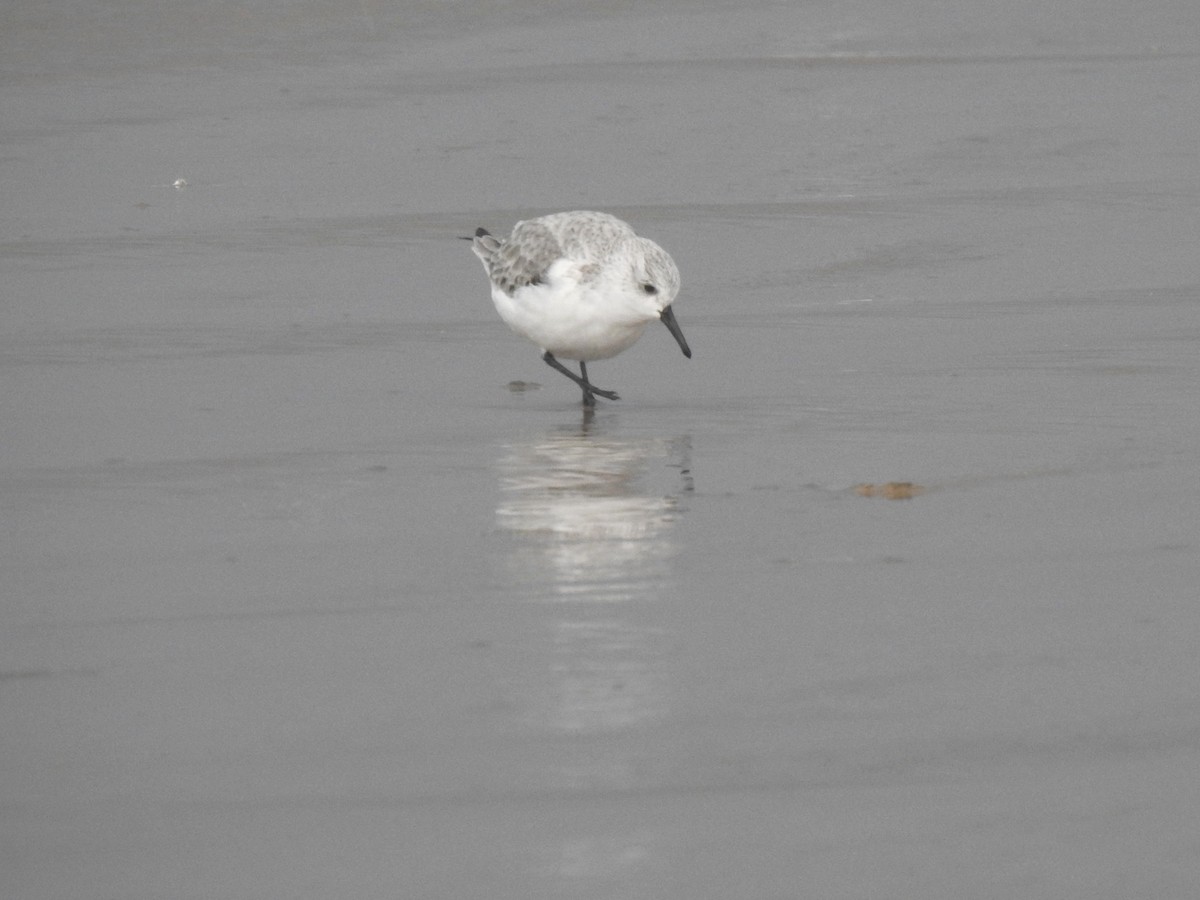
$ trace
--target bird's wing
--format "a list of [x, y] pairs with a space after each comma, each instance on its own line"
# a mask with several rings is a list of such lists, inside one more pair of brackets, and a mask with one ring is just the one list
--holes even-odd
[[550, 266], [563, 255], [563, 250], [552, 230], [536, 220], [518, 222], [509, 240], [499, 244], [491, 254], [488, 262], [489, 272], [494, 283], [507, 294], [512, 294], [521, 287], [541, 282]]

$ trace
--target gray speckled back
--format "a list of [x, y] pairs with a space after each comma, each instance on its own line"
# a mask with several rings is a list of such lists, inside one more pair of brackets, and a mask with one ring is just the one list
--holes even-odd
[[499, 289], [510, 295], [523, 286], [540, 282], [548, 268], [559, 258], [566, 257], [584, 262], [598, 262], [607, 258], [620, 243], [637, 236], [628, 224], [606, 213], [587, 211], [574, 211], [548, 215], [540, 218], [518, 222], [508, 240], [500, 240], [485, 232], [476, 236], [472, 248], [484, 263], [493, 282]]

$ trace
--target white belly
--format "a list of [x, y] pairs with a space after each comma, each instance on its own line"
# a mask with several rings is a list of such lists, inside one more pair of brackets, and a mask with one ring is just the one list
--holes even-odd
[[645, 318], [637, 317], [619, 303], [604, 295], [575, 286], [565, 291], [560, 283], [557, 287], [541, 284], [523, 287], [510, 296], [498, 289], [493, 289], [492, 298], [500, 316], [512, 330], [528, 339], [544, 350], [564, 359], [588, 361], [606, 359], [619, 354], [638, 340], [648, 322]]

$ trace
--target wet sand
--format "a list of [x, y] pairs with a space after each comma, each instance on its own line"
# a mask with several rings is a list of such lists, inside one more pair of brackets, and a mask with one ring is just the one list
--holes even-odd
[[[1200, 69], [1200, 8], [1184, 0], [1090, 4], [653, 4], [618, 13], [604, 7], [366, 3], [335, 10], [217, 2], [183, 12], [136, 4], [19, 3], [0, 19], [0, 269], [0, 415], [0, 895], [17, 898], [867, 898], [1187, 898], [1200, 890], [1195, 818], [1200, 802], [1200, 553], [1196, 526], [1200, 497], [1200, 129], [1193, 106]], [[670, 250], [684, 277], [676, 315], [696, 355], [685, 361], [664, 328], [589, 373], [623, 398], [584, 417], [576, 390], [498, 320], [464, 233], [572, 207], [608, 209]]]

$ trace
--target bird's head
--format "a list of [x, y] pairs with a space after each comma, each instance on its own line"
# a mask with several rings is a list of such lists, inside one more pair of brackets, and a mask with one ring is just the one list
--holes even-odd
[[679, 345], [685, 356], [691, 358], [691, 351], [674, 316], [671, 305], [679, 293], [681, 281], [678, 269], [670, 255], [653, 241], [639, 237], [632, 240], [630, 284], [628, 289], [632, 294], [639, 309], [647, 319], [660, 319], [666, 326]]

